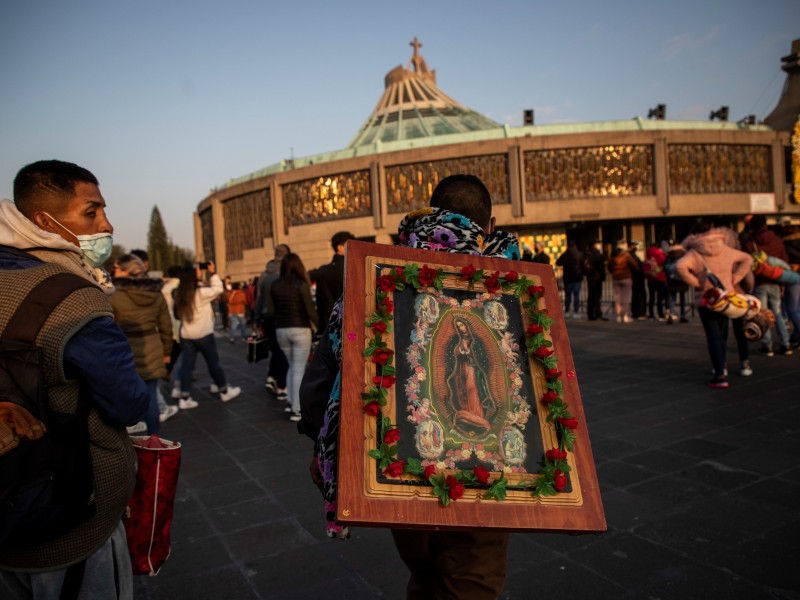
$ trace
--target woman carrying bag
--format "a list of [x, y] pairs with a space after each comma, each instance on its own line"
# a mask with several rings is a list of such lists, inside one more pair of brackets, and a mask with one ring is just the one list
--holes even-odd
[[[688, 252], [676, 263], [676, 271], [685, 282], [695, 288], [695, 298], [700, 318], [704, 328], [713, 369], [713, 377], [709, 384], [711, 388], [723, 389], [728, 387], [726, 359], [729, 317], [722, 313], [715, 312], [701, 304], [705, 292], [715, 287], [711, 274], [713, 274], [725, 290], [733, 291], [747, 276], [750, 271], [752, 260], [750, 255], [735, 248], [727, 241], [732, 237], [727, 228], [712, 228], [707, 221], [700, 221], [683, 243]], [[747, 376], [753, 374], [749, 364], [749, 351], [743, 331], [743, 323], [741, 318], [733, 319], [741, 366], [740, 374]]]

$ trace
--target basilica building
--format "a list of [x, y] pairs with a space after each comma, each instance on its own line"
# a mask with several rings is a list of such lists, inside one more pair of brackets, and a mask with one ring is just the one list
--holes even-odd
[[644, 244], [684, 237], [699, 215], [740, 230], [743, 216], [756, 212], [768, 213], [771, 222], [800, 221], [800, 205], [792, 188], [792, 130], [800, 112], [800, 39], [794, 42], [791, 55], [783, 58], [787, 81], [777, 107], [761, 124], [746, 120], [670, 121], [663, 112], [623, 121], [545, 125], [526, 124], [520, 127], [499, 124], [451, 98], [437, 86], [436, 74], [420, 54], [420, 44], [415, 38], [410, 63], [393, 68], [386, 76], [383, 95], [348, 145], [342, 150], [279, 162], [219, 186], [200, 202], [194, 217], [197, 260], [215, 260], [219, 272], [243, 281], [261, 272], [277, 244], [288, 244], [311, 269], [331, 260], [330, 238], [337, 231], [348, 230], [360, 239], [392, 245], [400, 221], [407, 212], [426, 205], [437, 182], [454, 173], [472, 173], [484, 181], [492, 195], [498, 227], [515, 233], [524, 247], [540, 241], [551, 256], [557, 256], [573, 238], [581, 249], [597, 238], [609, 249], [620, 239], [632, 239]]

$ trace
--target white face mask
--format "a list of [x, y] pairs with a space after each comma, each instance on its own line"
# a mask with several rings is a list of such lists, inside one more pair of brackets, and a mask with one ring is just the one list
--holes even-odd
[[47, 213], [44, 213], [66, 231], [72, 235], [78, 240], [84, 259], [92, 266], [101, 268], [111, 255], [113, 250], [113, 236], [109, 233], [101, 233], [85, 235], [76, 235], [62, 224]]

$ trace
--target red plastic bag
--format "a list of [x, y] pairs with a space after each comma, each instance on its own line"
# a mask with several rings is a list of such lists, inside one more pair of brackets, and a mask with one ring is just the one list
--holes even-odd
[[155, 576], [168, 558], [170, 551], [170, 530], [173, 517], [174, 504], [181, 459], [181, 444], [153, 436], [148, 437], [132, 436], [131, 441], [138, 457], [138, 466], [136, 486], [128, 506], [124, 520], [133, 573]]

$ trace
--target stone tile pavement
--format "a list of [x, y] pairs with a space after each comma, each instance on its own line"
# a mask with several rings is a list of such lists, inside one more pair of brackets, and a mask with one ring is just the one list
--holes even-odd
[[[734, 365], [735, 350], [730, 339], [731, 387], [725, 391], [708, 389], [709, 365], [700, 323], [671, 325], [642, 320], [629, 325], [568, 319], [568, 326], [609, 528], [603, 535], [515, 534], [511, 538], [507, 582], [502, 598], [683, 599], [800, 599], [800, 352], [790, 357], [752, 355], [753, 377], [740, 377]], [[407, 574], [385, 529], [356, 528], [349, 542], [327, 540], [324, 534], [320, 497], [307, 475], [312, 445], [287, 419], [282, 406], [263, 390], [264, 364], [250, 365], [244, 361], [244, 346], [217, 339], [228, 380], [242, 387], [242, 396], [224, 405], [208, 392], [210, 381], [200, 360], [194, 396], [201, 406], [177, 415], [162, 427], [162, 436], [183, 443], [183, 463], [172, 532], [172, 555], [157, 577], [136, 577], [136, 599], [210, 599], [403, 598]]]

